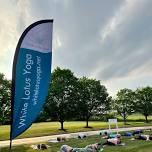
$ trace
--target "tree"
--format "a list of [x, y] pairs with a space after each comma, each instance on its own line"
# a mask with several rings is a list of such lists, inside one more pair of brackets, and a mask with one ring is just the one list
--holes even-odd
[[81, 88], [78, 93], [79, 99], [78, 108], [80, 112], [80, 116], [81, 114], [84, 118], [85, 116], [86, 123], [86, 127], [89, 127], [88, 123], [89, 119], [92, 115], [96, 113], [100, 113], [106, 110], [109, 100], [108, 94], [106, 89], [105, 86], [104, 86], [99, 83], [101, 82], [94, 79], [89, 79], [85, 77], [79, 79], [79, 87]]
[[146, 123], [148, 123], [148, 117], [151, 113], [152, 115], [152, 88], [150, 87], [146, 87], [144, 88], [138, 88], [136, 91], [136, 105], [135, 103], [136, 111], [138, 112], [145, 116]]
[[4, 74], [0, 73], [0, 122], [1, 124], [5, 124], [5, 123], [10, 121], [11, 104], [11, 82], [7, 80], [4, 76]]
[[117, 96], [115, 100], [114, 106], [117, 111], [119, 115], [123, 117], [124, 124], [126, 124], [127, 117], [134, 112], [134, 96], [135, 98], [134, 93], [131, 89], [129, 89], [126, 88], [121, 90], [117, 93]]
[[76, 109], [75, 106], [75, 96], [76, 98], [75, 86], [77, 82], [77, 79], [72, 72], [68, 69], [63, 69], [57, 68], [53, 71], [52, 76], [52, 81], [46, 105], [44, 109], [49, 113], [51, 117], [57, 118], [57, 119], [61, 124], [61, 129], [64, 130], [63, 124], [65, 120], [66, 120], [72, 117], [73, 116]]

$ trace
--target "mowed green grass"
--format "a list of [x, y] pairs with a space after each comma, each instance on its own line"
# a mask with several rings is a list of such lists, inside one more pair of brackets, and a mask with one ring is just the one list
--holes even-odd
[[[152, 141], [140, 141], [142, 140], [131, 141], [130, 138], [124, 138], [123, 136], [122, 140], [125, 144], [125, 146], [108, 146], [104, 147], [104, 152], [152, 152]], [[51, 147], [47, 150], [44, 150], [44, 152], [55, 152], [59, 151], [61, 146], [64, 144], [66, 144], [72, 147], [84, 147], [89, 144], [97, 143], [102, 142], [100, 143], [104, 143], [105, 140], [101, 139], [102, 138], [98, 135], [94, 135], [96, 136], [92, 136], [85, 138], [87, 139], [80, 140], [82, 139], [69, 139], [69, 141], [67, 141], [60, 143], [46, 143]], [[23, 146], [13, 147], [12, 152], [34, 152], [37, 150], [32, 150], [34, 149], [30, 148], [30, 145], [25, 145]], [[1, 152], [7, 152], [8, 150], [8, 148], [5, 148], [1, 149]]]
[[[144, 121], [143, 122], [145, 121], [145, 117], [143, 115], [139, 114], [135, 114], [128, 116], [127, 120], [130, 121], [142, 121], [140, 122]], [[150, 121], [152, 121], [152, 116], [149, 116], [148, 119]], [[122, 117], [118, 116], [118, 119], [121, 120], [122, 120]]]
[[[89, 128], [85, 128], [86, 122], [82, 121], [71, 121], [69, 122], [65, 122], [64, 125], [65, 131], [60, 130], [60, 123], [58, 122], [49, 122], [39, 123], [35, 123], [26, 131], [21, 135], [17, 138], [35, 137], [49, 135], [65, 133], [75, 132], [84, 131], [98, 130], [103, 129], [107, 129], [108, 127], [108, 123], [104, 122], [97, 121], [93, 121], [89, 122], [89, 126], [92, 126]], [[9, 139], [10, 127], [11, 126], [0, 126], [0, 140], [5, 140]], [[145, 124], [144, 122], [140, 122], [133, 121], [129, 122], [128, 123], [126, 126], [124, 126], [123, 122], [119, 122], [119, 127], [125, 127], [137, 126], [141, 126], [152, 125], [151, 123]]]
[[[89, 122], [89, 125], [93, 128], [85, 128], [85, 122], [81, 121], [73, 121], [69, 122], [65, 122], [64, 125], [65, 131], [61, 130], [60, 129], [60, 123], [58, 122], [49, 122], [39, 123], [35, 123], [25, 132], [20, 136], [17, 138], [32, 137], [48, 135], [58, 134], [65, 133], [73, 132], [86, 131], [96, 130], [102, 128], [108, 128], [107, 123], [103, 122]], [[9, 135], [9, 126], [0, 126], [0, 140], [4, 140], [8, 139]]]

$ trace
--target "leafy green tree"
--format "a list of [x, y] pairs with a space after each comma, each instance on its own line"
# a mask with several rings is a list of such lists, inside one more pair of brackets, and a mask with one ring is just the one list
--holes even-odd
[[5, 124], [5, 123], [10, 121], [10, 116], [11, 108], [10, 110], [11, 104], [11, 82], [7, 80], [4, 76], [4, 74], [0, 73], [0, 122], [1, 124]]
[[79, 80], [79, 86], [80, 88], [78, 93], [77, 93], [79, 97], [78, 106], [78, 107], [80, 114], [81, 115], [85, 118], [86, 122], [86, 127], [89, 127], [88, 123], [89, 119], [93, 114], [98, 113], [103, 113], [106, 109], [108, 106], [109, 99], [107, 91], [105, 87], [99, 83], [101, 82], [94, 79], [89, 79], [85, 77], [84, 77], [80, 79]]
[[134, 112], [134, 103], [135, 97], [134, 92], [130, 89], [125, 88], [125, 89], [120, 90], [117, 94], [117, 96], [115, 100], [114, 106], [117, 111], [119, 115], [123, 117], [124, 124], [126, 124], [127, 117]]
[[50, 116], [57, 119], [61, 124], [61, 128], [62, 130], [64, 129], [63, 125], [64, 121], [71, 118], [74, 114], [76, 109], [75, 107], [76, 103], [75, 104], [76, 94], [75, 88], [77, 81], [77, 79], [72, 72], [68, 69], [60, 69], [59, 67], [55, 69], [52, 74], [52, 81], [46, 105], [44, 109], [44, 110], [48, 112]]
[[152, 114], [152, 87], [148, 87], [150, 86], [143, 88], [138, 88], [136, 91], [136, 103], [135, 108], [136, 106], [136, 111], [140, 113], [145, 116], [146, 123], [148, 123], [148, 116]]

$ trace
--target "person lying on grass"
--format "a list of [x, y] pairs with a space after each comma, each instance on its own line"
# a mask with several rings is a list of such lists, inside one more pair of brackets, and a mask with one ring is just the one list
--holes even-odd
[[152, 136], [148, 135], [144, 135], [140, 134], [141, 135], [137, 135], [136, 134], [135, 139], [142, 140], [152, 140]]
[[100, 150], [101, 146], [101, 144], [97, 143], [88, 145], [84, 148], [74, 148], [67, 145], [62, 145], [60, 149], [60, 152], [98, 152]]
[[122, 144], [121, 143], [121, 140], [119, 135], [118, 137], [114, 138], [110, 138], [106, 140], [106, 142], [101, 145], [115, 145], [113, 146], [118, 145]]
[[105, 140], [107, 141], [102, 144], [103, 143], [97, 143], [88, 145], [84, 148], [74, 148], [67, 145], [62, 145], [60, 149], [60, 152], [97, 152], [101, 149], [103, 145], [115, 145], [113, 146], [118, 145], [122, 144], [121, 143], [121, 137], [119, 134], [116, 138], [112, 138]]
[[122, 135], [113, 133], [106, 132], [102, 133], [100, 133], [100, 134], [103, 139], [116, 138]]
[[143, 133], [143, 131], [139, 129], [138, 129], [134, 131], [133, 132], [132, 134], [133, 136], [138, 134], [138, 135], [142, 133]]

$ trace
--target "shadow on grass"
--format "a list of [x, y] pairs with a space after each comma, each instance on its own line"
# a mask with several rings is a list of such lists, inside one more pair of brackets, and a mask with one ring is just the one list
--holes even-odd
[[124, 126], [130, 126], [132, 124], [128, 123], [125, 123]]
[[83, 127], [85, 128], [92, 129], [94, 127], [88, 126]]
[[59, 131], [68, 132], [68, 129], [58, 129]]
[[[11, 152], [25, 152], [30, 149], [28, 148], [30, 147], [21, 146], [13, 146]], [[10, 150], [7, 146], [7, 148], [4, 148], [0, 149], [0, 152], [10, 152]]]

